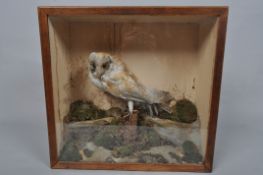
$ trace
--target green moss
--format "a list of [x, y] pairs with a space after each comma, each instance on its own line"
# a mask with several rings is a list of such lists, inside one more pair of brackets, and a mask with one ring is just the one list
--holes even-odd
[[78, 100], [78, 101], [73, 102], [70, 106], [70, 110], [67, 116], [67, 122], [78, 121], [82, 121], [89, 120], [98, 119], [102, 118], [106, 116], [106, 112], [105, 111], [98, 108], [91, 102]]
[[[117, 107], [113, 107], [108, 110], [102, 110], [100, 109], [91, 102], [78, 100], [78, 101], [73, 102], [70, 106], [70, 110], [65, 120], [67, 122], [79, 121], [92, 120], [99, 119], [105, 117], [115, 117], [110, 124], [113, 125], [121, 125], [125, 124], [125, 120], [121, 117], [127, 115], [127, 110], [123, 110]], [[197, 115], [198, 117], [196, 106], [190, 101], [186, 99], [182, 99], [177, 101], [176, 105], [172, 106], [171, 109], [172, 113], [169, 113], [161, 108], [161, 107], [157, 105], [159, 109], [159, 118], [168, 119], [179, 122], [186, 123], [191, 123], [197, 120]], [[147, 108], [144, 107], [144, 105], [137, 105], [136, 108], [139, 111], [138, 116], [138, 125], [143, 126], [151, 126], [151, 124], [144, 120], [145, 116], [149, 115], [148, 114]]]
[[80, 161], [82, 158], [79, 152], [78, 148], [75, 143], [74, 141], [68, 141], [64, 146], [60, 153], [60, 157], [59, 158], [60, 161]]
[[128, 114], [121, 110], [121, 108], [115, 107], [113, 107], [107, 110], [104, 110], [100, 109], [91, 102], [89, 101], [85, 101], [79, 100], [72, 103], [71, 103], [69, 112], [65, 120], [66, 123], [71, 122], [84, 121], [89, 120], [93, 120], [100, 119], [106, 117], [115, 117], [115, 118], [111, 123], [111, 124], [116, 125], [122, 124], [124, 122], [119, 118], [122, 118], [120, 117]]
[[116, 107], [112, 107], [106, 111], [106, 115], [108, 116], [115, 117], [119, 117], [123, 116], [123, 110], [122, 112], [121, 108]]
[[190, 101], [186, 99], [182, 99], [177, 101], [176, 105], [172, 106], [171, 109], [171, 111], [173, 112], [169, 113], [163, 110], [160, 110], [159, 114], [160, 118], [173, 120], [174, 121], [185, 123], [191, 123], [197, 120], [198, 115], [197, 113], [197, 109], [195, 105]]
[[175, 120], [177, 120], [181, 122], [187, 123], [191, 123], [197, 120], [197, 109], [195, 105], [190, 101], [186, 99], [178, 100], [175, 106]]

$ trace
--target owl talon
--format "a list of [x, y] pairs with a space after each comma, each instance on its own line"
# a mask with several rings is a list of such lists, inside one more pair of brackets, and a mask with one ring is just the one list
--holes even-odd
[[151, 116], [153, 116], [153, 112], [152, 107], [149, 103], [148, 107], [150, 115]]
[[154, 111], [157, 117], [159, 114], [158, 113], [158, 109], [156, 105], [157, 104], [153, 104]]
[[129, 113], [128, 113], [125, 115], [121, 117], [126, 120], [126, 119], [130, 118], [131, 114]]
[[134, 105], [133, 101], [128, 101], [128, 107], [130, 115], [133, 113], [133, 109]]

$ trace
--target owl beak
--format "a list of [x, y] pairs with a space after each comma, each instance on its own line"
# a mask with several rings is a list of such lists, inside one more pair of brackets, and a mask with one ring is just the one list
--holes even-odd
[[96, 72], [95, 71], [94, 75], [98, 80], [102, 80], [102, 75], [104, 74], [99, 74]]
[[104, 74], [101, 74], [101, 76], [100, 74], [98, 78], [102, 81], [102, 77], [104, 77], [102, 75]]

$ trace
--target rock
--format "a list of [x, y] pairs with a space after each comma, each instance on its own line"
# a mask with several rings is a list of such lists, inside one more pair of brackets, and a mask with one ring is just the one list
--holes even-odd
[[85, 148], [79, 152], [82, 152], [83, 154], [83, 160], [89, 162], [106, 162], [109, 157], [111, 157], [111, 151], [100, 146], [98, 147], [96, 147], [93, 151], [93, 152], [90, 156], [86, 156], [84, 152]]
[[184, 152], [182, 147], [177, 146], [173, 152], [169, 152], [169, 154], [172, 158], [176, 159], [178, 163], [182, 163], [182, 159], [184, 156]]
[[175, 151], [177, 147], [172, 145], [165, 145], [161, 146], [151, 147], [150, 149], [142, 151], [142, 153], [153, 154], [157, 154], [161, 155], [170, 163], [179, 163], [178, 160], [173, 157], [172, 157], [170, 153], [172, 153], [176, 155], [176, 152]]
[[186, 155], [187, 154], [198, 153], [199, 152], [197, 146], [191, 141], [188, 140], [186, 141], [182, 144], [183, 149]]
[[79, 152], [78, 147], [77, 147], [75, 142], [71, 140], [72, 141], [68, 141], [63, 147], [63, 148], [60, 153], [59, 160], [62, 161], [80, 161], [82, 158]]
[[[155, 121], [159, 124], [158, 125], [153, 127], [153, 128], [158, 134], [159, 135], [166, 140], [168, 140], [172, 142], [176, 145], [182, 145], [186, 140], [190, 140], [195, 143], [195, 144], [200, 145], [200, 140], [201, 136], [200, 129], [200, 124], [199, 122], [195, 122], [191, 124], [183, 123], [176, 122], [167, 120], [171, 122], [163, 122], [160, 118], [158, 122], [156, 117], [154, 120]], [[170, 124], [172, 122], [175, 124]]]
[[148, 149], [155, 146], [167, 145], [172, 144], [172, 143], [167, 140], [162, 138], [154, 129], [155, 128], [142, 127], [138, 127], [138, 135], [136, 141], [137, 139], [137, 144], [140, 149], [143, 150]]
[[112, 157], [108, 157], [108, 159], [107, 157], [105, 162], [110, 163], [116, 163], [114, 159]]
[[[92, 140], [96, 146], [101, 146], [107, 149], [114, 150], [115, 157], [122, 157], [130, 155], [135, 152], [148, 149], [155, 146], [169, 145], [173, 145], [174, 144], [166, 139], [163, 139], [155, 130], [154, 128], [133, 126], [132, 125], [126, 126], [118, 126], [108, 125], [101, 127], [101, 128], [96, 134]], [[132, 132], [130, 131], [136, 131], [136, 134]]]
[[182, 159], [184, 161], [188, 163], [198, 163], [202, 162], [203, 158], [201, 154], [200, 154], [198, 149], [196, 145], [193, 142], [189, 141], [185, 141], [182, 146], [184, 150], [185, 155], [184, 156]]
[[94, 143], [98, 146], [103, 146], [104, 148], [111, 149], [111, 151], [114, 147], [119, 146], [121, 146], [123, 139], [118, 131], [119, 129], [119, 127], [111, 126], [105, 126], [102, 130], [98, 132], [96, 136], [94, 138]]
[[168, 162], [163, 156], [159, 154], [154, 154], [147, 153], [139, 155], [139, 158], [138, 162], [141, 163], [168, 163]]
[[175, 154], [180, 158], [182, 158], [184, 155], [184, 151], [182, 147], [177, 146], [175, 149]]
[[169, 152], [169, 154], [172, 158], [177, 160], [178, 163], [182, 163], [182, 159], [175, 153], [173, 152]]
[[202, 163], [203, 159], [202, 155], [198, 153], [194, 153], [196, 154], [190, 154], [192, 155], [186, 154], [182, 159], [182, 161], [189, 163]]
[[83, 150], [83, 154], [84, 153], [86, 157], [91, 157], [91, 156], [93, 153], [94, 152], [90, 150], [86, 148], [86, 149]]
[[92, 142], [87, 142], [85, 146], [85, 148], [93, 152], [94, 152], [95, 149], [97, 149], [97, 146]]
[[113, 149], [115, 150], [112, 151], [112, 155], [115, 157], [124, 157], [132, 155], [135, 151], [136, 151], [135, 146], [131, 145], [123, 145], [125, 146], [121, 146]]

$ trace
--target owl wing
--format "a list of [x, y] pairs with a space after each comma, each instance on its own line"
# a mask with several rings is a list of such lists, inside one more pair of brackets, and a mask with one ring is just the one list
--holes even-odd
[[106, 91], [115, 96], [126, 100], [131, 100], [141, 102], [147, 102], [147, 97], [146, 92], [144, 86], [139, 83], [134, 75], [130, 73], [126, 72], [118, 72], [106, 77], [104, 77], [104, 81], [103, 82], [105, 83]]

